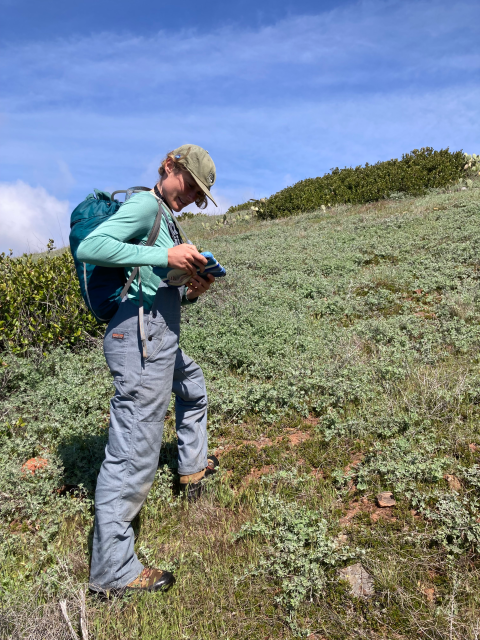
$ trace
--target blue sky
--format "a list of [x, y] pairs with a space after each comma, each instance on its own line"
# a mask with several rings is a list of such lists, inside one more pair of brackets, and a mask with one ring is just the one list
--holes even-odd
[[388, 159], [422, 146], [480, 152], [480, 129], [478, 121], [480, 53], [477, 45], [480, 32], [480, 3], [476, 0], [462, 2], [373, 0], [358, 2], [213, 1], [206, 5], [188, 0], [178, 3], [84, 1], [75, 5], [61, 1], [0, 0], [2, 19], [0, 29], [0, 250], [38, 250], [50, 236], [59, 244], [67, 240], [69, 211], [95, 187], [108, 190], [155, 182], [157, 166], [166, 152], [188, 141], [206, 147], [217, 165], [217, 182], [213, 190], [222, 209], [251, 197], [263, 197], [303, 178], [321, 175], [336, 166], [348, 166]]

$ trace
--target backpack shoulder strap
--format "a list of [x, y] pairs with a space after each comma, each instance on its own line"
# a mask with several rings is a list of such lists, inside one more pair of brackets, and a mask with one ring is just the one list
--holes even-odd
[[[145, 246], [153, 246], [155, 243], [158, 237], [160, 229], [162, 217], [162, 212], [159, 206], [155, 220], [146, 242]], [[127, 293], [139, 270], [139, 267], [135, 267], [132, 272], [120, 294], [120, 297], [122, 300]]]

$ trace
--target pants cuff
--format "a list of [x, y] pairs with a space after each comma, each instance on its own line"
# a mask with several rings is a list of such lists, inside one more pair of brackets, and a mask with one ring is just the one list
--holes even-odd
[[131, 582], [137, 578], [143, 570], [144, 566], [138, 559], [133, 568], [122, 581], [118, 581], [113, 583], [109, 585], [101, 585], [93, 581], [89, 581], [89, 590], [100, 592], [115, 589], [120, 589], [127, 586]]

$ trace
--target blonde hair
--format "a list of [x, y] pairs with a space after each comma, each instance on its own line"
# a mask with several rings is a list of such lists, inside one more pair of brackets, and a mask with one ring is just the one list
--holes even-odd
[[[165, 176], [166, 172], [165, 166], [168, 159], [172, 160], [175, 174], [181, 171], [189, 172], [188, 171], [182, 162], [183, 156], [178, 157], [175, 155], [175, 151], [170, 151], [165, 157], [162, 162], [158, 170], [160, 180]], [[205, 209], [208, 204], [207, 197], [203, 191], [201, 195], [199, 195], [195, 201], [196, 206], [201, 209]]]

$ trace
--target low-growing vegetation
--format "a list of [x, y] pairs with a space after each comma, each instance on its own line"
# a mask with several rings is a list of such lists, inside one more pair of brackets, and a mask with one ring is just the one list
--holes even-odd
[[[188, 505], [179, 497], [176, 481], [176, 440], [173, 415], [168, 414], [158, 474], [145, 506], [135, 523], [138, 553], [145, 563], [175, 570], [178, 584], [169, 592], [102, 602], [87, 595], [84, 614], [90, 639], [302, 638], [340, 640], [355, 638], [475, 640], [479, 635], [480, 522], [480, 325], [479, 262], [480, 180], [471, 173], [460, 183], [415, 197], [396, 197], [359, 205], [345, 204], [288, 218], [264, 221], [234, 214], [209, 221], [198, 215], [183, 221], [191, 237], [225, 264], [229, 275], [195, 305], [184, 309], [181, 346], [204, 367], [210, 397], [210, 445], [222, 466], [198, 504]], [[77, 325], [90, 339], [72, 351], [70, 342], [35, 338], [17, 341], [6, 318], [0, 368], [0, 638], [71, 638], [58, 602], [64, 601], [76, 634], [81, 637], [79, 616], [87, 580], [93, 517], [93, 492], [108, 433], [109, 399], [113, 389], [99, 342], [78, 310]], [[355, 595], [339, 570], [360, 563], [372, 583], [367, 593]], [[45, 298], [31, 296], [24, 313], [35, 317]], [[53, 272], [70, 258], [46, 257]], [[387, 507], [377, 497], [383, 492], [391, 497]]]

